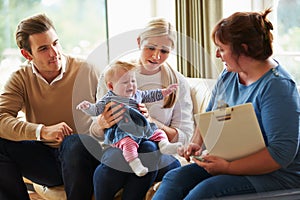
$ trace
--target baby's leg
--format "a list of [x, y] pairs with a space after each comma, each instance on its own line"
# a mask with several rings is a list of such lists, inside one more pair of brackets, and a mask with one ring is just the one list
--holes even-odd
[[169, 141], [166, 134], [163, 130], [159, 129], [158, 128], [150, 138], [149, 138], [150, 140], [158, 142], [158, 145], [161, 153], [164, 154], [175, 154], [177, 153], [177, 149], [182, 146], [182, 144], [181, 142], [171, 143]]
[[123, 151], [123, 155], [125, 159], [129, 164], [129, 165], [133, 171], [137, 176], [143, 176], [147, 174], [148, 172], [148, 168], [143, 166], [140, 159], [138, 158], [138, 154], [137, 150], [139, 146], [134, 140], [129, 137], [125, 137], [118, 142], [114, 144], [114, 146], [119, 148]]

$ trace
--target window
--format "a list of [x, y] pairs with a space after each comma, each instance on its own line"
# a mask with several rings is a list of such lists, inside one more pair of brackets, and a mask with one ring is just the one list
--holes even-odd
[[25, 61], [23, 57], [20, 53], [15, 41], [15, 32], [17, 24], [24, 18], [37, 13], [45, 13], [52, 19], [57, 31], [63, 48], [66, 53], [77, 54], [84, 56], [88, 55], [92, 50], [106, 39], [105, 0], [90, 0], [86, 1], [78, 0], [9, 0], [0, 0], [0, 49], [0, 92], [1, 92], [6, 81], [12, 72], [19, 68], [19, 64]]
[[279, 0], [277, 3], [277, 21], [276, 30], [277, 34], [275, 39], [276, 41], [275, 53], [276, 59], [278, 59], [281, 64], [293, 75], [298, 85], [300, 85], [300, 72], [299, 68], [300, 64], [300, 17], [299, 13], [300, 9], [300, 0]]
[[168, 19], [171, 23], [175, 25], [175, 5], [174, 0], [132, 0], [128, 1], [120, 0], [107, 0], [108, 13], [108, 22], [109, 36], [112, 37], [118, 34], [133, 30], [134, 29], [138, 29], [143, 28], [150, 18], [158, 16]]
[[[131, 57], [137, 57], [139, 52], [137, 48], [136, 38], [139, 31], [150, 18], [158, 16], [167, 18], [171, 23], [175, 25], [175, 0], [132, 0], [128, 1], [120, 0], [91, 0], [87, 1], [77, 0], [2, 0], [0, 3], [0, 75], [0, 93], [4, 84], [12, 71], [18, 69], [20, 63], [24, 62], [24, 58], [20, 54], [19, 50], [16, 45], [14, 35], [17, 23], [25, 17], [40, 12], [46, 13], [53, 21], [55, 25], [65, 52], [78, 55], [87, 56], [100, 46], [105, 47], [110, 46], [110, 48], [104, 52], [97, 52], [96, 59], [99, 59], [99, 55], [102, 55], [103, 65], [113, 60], [124, 56]], [[259, 11], [272, 6], [273, 12], [268, 16], [274, 25], [274, 56], [294, 77], [297, 83], [300, 84], [300, 70], [297, 69], [300, 63], [300, 18], [297, 13], [300, 9], [300, 0], [263, 0], [259, 1], [253, 0], [223, 0], [223, 16], [226, 17], [236, 11], [248, 11], [255, 10]], [[172, 54], [169, 60], [172, 66], [177, 66], [176, 55]], [[111, 39], [107, 42], [106, 37]]]
[[[110, 61], [121, 58], [127, 59], [134, 58], [138, 58], [139, 54], [139, 51], [136, 39], [141, 30], [151, 18], [156, 17], [164, 17], [169, 21], [175, 26], [175, 0], [132, 0], [128, 1], [120, 0], [107, 0], [108, 26], [108, 34], [110, 39], [109, 44], [109, 59]], [[171, 65], [176, 67], [176, 57], [173, 53], [168, 60]]]
[[252, 1], [250, 0], [242, 0], [244, 1], [238, 0], [223, 0], [223, 17], [227, 17], [235, 12], [240, 11], [250, 11], [252, 7]]
[[[132, 0], [128, 1], [120, 0], [90, 0], [86, 1], [78, 0], [1, 0], [0, 3], [0, 93], [6, 81], [9, 77], [11, 73], [19, 68], [19, 64], [25, 61], [18, 48], [15, 42], [15, 33], [16, 27], [20, 20], [36, 13], [46, 13], [53, 21], [58, 33], [64, 52], [86, 57], [91, 56], [91, 63], [94, 59], [101, 60], [101, 64], [106, 65], [109, 60], [113, 59], [123, 54], [132, 53], [137, 53], [136, 35], [131, 36], [131, 40], [127, 40], [113, 41], [117, 36], [121, 36], [144, 27], [145, 23], [152, 17], [161, 16], [166, 18], [175, 25], [175, 4], [174, 0]], [[107, 45], [111, 45], [109, 52], [103, 50], [106, 49]], [[103, 49], [94, 55], [93, 54], [99, 47]], [[107, 37], [112, 38], [109, 44], [106, 40]], [[114, 55], [115, 50], [118, 54]], [[107, 53], [111, 54], [110, 57]]]

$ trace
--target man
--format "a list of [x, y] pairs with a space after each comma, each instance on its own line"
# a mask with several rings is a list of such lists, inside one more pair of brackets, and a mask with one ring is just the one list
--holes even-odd
[[[27, 65], [21, 68], [13, 74], [5, 86], [4, 91], [0, 97], [0, 200], [7, 200], [18, 199], [22, 200], [29, 199], [26, 187], [23, 181], [23, 176], [39, 184], [50, 187], [64, 184], [68, 199], [86, 200], [91, 198], [93, 192], [92, 179], [94, 170], [99, 163], [102, 152], [100, 145], [91, 137], [87, 134], [74, 134], [78, 133], [87, 133], [92, 120], [74, 107], [85, 98], [94, 102], [96, 98], [96, 90], [98, 78], [98, 73], [86, 62], [63, 54], [55, 28], [50, 19], [45, 14], [39, 14], [22, 20], [16, 30], [16, 41], [21, 53], [27, 60]], [[18, 119], [18, 112], [22, 110], [25, 114], [26, 121]]]

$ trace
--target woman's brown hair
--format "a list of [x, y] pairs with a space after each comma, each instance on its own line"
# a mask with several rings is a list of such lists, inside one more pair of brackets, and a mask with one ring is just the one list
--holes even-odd
[[223, 44], [230, 45], [232, 52], [238, 56], [242, 54], [253, 58], [259, 60], [265, 60], [273, 54], [273, 46], [272, 48], [273, 36], [270, 30], [273, 30], [273, 26], [271, 22], [265, 17], [271, 12], [270, 8], [261, 13], [257, 12], [237, 12], [228, 17], [220, 20], [213, 30], [212, 34], [212, 38], [215, 43], [217, 38]]

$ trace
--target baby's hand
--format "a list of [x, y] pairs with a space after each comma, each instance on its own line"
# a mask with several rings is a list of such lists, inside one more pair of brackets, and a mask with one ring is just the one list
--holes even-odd
[[166, 96], [171, 94], [172, 92], [177, 90], [178, 88], [178, 84], [170, 84], [167, 88], [162, 90], [163, 96]]
[[77, 108], [75, 109], [84, 110], [85, 110], [89, 108], [91, 103], [87, 101], [83, 101], [75, 107]]

